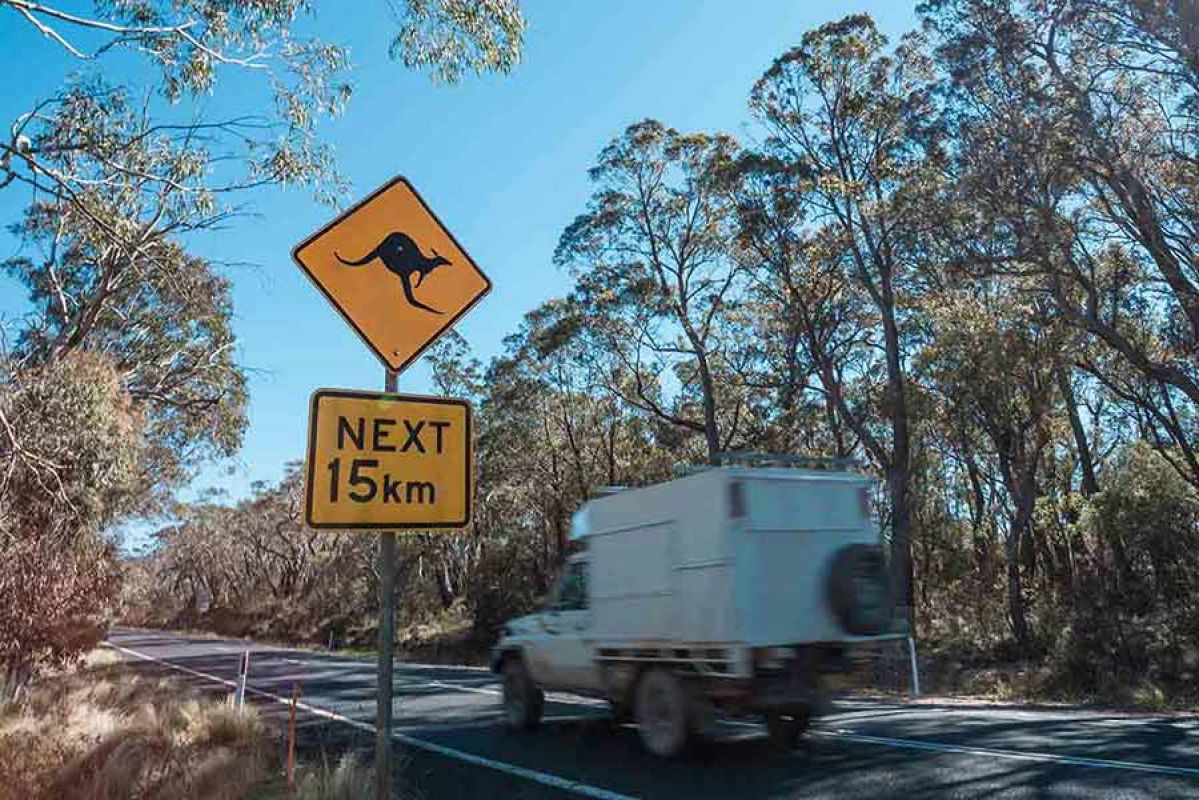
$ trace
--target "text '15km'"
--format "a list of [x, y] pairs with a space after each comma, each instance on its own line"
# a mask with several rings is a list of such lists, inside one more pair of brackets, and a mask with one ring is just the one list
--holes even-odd
[[470, 410], [466, 401], [336, 390], [321, 390], [313, 394], [306, 479], [306, 519], [313, 528], [353, 529], [458, 528], [469, 523], [471, 490], [470, 439]]

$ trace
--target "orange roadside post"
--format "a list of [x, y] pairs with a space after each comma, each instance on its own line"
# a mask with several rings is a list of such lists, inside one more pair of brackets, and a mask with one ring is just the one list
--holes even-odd
[[293, 683], [289, 715], [288, 747], [287, 760], [287, 785], [289, 790], [294, 790], [295, 750], [296, 730], [297, 702], [300, 695], [300, 687], [297, 681]]

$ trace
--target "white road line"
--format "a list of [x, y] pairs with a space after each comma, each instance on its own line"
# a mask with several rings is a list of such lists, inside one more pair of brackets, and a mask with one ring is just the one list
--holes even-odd
[[1199, 769], [1161, 765], [1152, 763], [1121, 761], [1064, 755], [1031, 751], [1005, 750], [981, 747], [953, 745], [929, 741], [872, 736], [854, 733], [845, 729], [817, 730], [810, 732], [813, 736], [900, 748], [1039, 762], [1057, 763], [1078, 766], [1185, 776], [1199, 776]]
[[[631, 796], [622, 794], [558, 776], [494, 760], [394, 731], [391, 738], [403, 744], [474, 765], [492, 769], [554, 788], [601, 800], [636, 800]], [[144, 660], [155, 662], [184, 673], [230, 686], [236, 686], [235, 682], [151, 656], [110, 642], [104, 642], [105, 645]], [[304, 702], [297, 702], [297, 707], [309, 713], [337, 721], [365, 731], [375, 732], [374, 726]], [[272, 700], [286, 706], [290, 705], [290, 699], [255, 688], [247, 683], [246, 691]]]
[[[573, 695], [547, 692], [545, 696], [546, 702], [569, 705], [598, 708], [606, 708], [610, 705], [607, 701]], [[499, 696], [503, 694], [501, 689], [466, 686], [438, 681], [430, 681], [420, 685], [458, 691]]]
[[[454, 678], [450, 685], [459, 686], [499, 685], [499, 676], [493, 675], [484, 677], [466, 678]], [[439, 683], [449, 683], [449, 681], [439, 681]]]
[[1181, 732], [1191, 736], [1199, 734], [1199, 724], [1194, 721], [1163, 718], [1152, 718], [1146, 719], [1130, 718], [1122, 719], [1080, 719], [1076, 722], [1092, 725], [1117, 728], [1160, 726], [1167, 728], [1172, 732]]
[[[408, 730], [418, 733], [427, 733], [437, 731], [459, 731], [477, 729], [494, 729], [503, 724], [500, 718], [500, 710], [496, 709], [491, 719], [474, 718], [470, 721], [455, 721], [432, 723], [427, 723], [405, 726]], [[542, 717], [542, 724], [574, 722], [593, 722], [598, 719], [595, 715], [587, 714], [564, 714], [562, 715], [546, 715]], [[400, 720], [396, 724], [403, 724]]]
[[[854, 733], [846, 729], [825, 729], [815, 728], [810, 731], [811, 736], [910, 749], [1033, 761], [1063, 763], [1070, 765], [1188, 776], [1199, 775], [1199, 769], [1161, 765], [1144, 762], [1133, 762], [1070, 756], [1032, 751], [1007, 750], [979, 747], [952, 745], [931, 741], [882, 737]], [[723, 720], [726, 724], [750, 728], [757, 728], [765, 732], [762, 725], [741, 720]]]
[[[396, 669], [439, 670], [459, 671], [468, 672], [493, 674], [491, 669], [487, 667], [460, 665], [444, 665], [402, 661], [397, 661], [395, 664]], [[348, 658], [344, 660], [354, 660]]]
[[[249, 640], [242, 641], [199, 636], [187, 631], [179, 631], [177, 635], [190, 641], [200, 642], [227, 647], [230, 652], [243, 652], [248, 649], [254, 652], [286, 653], [301, 656], [328, 658], [333, 658], [343, 662], [360, 664], [370, 666], [373, 662], [362, 659], [340, 655], [335, 651], [321, 650], [307, 650], [266, 645]], [[417, 662], [396, 661], [396, 669], [410, 668], [421, 670], [443, 670], [488, 673], [492, 672], [488, 667], [448, 664], [448, 665]], [[163, 637], [167, 633], [159, 629], [152, 629], [121, 626], [117, 630], [139, 632]]]
[[483, 694], [497, 696], [502, 694], [500, 690], [477, 687], [464, 686], [436, 681], [428, 681], [421, 683], [413, 683], [408, 685], [415, 687], [427, 687], [440, 689], [460, 691], [466, 693]]
[[910, 714], [914, 712], [941, 719], [949, 715], [966, 718], [981, 713], [986, 715], [984, 722], [996, 720], [1026, 721], [1030, 720], [1045, 721], [1066, 725], [1078, 724], [1120, 728], [1125, 727], [1166, 726], [1173, 732], [1180, 732], [1189, 735], [1199, 734], [1199, 716], [1192, 713], [1170, 716], [1111, 716], [1120, 712], [1085, 711], [1051, 708], [1035, 711], [1031, 710], [989, 709], [984, 706], [941, 707], [917, 702], [904, 706], [889, 704], [868, 705], [873, 701], [849, 700], [843, 699], [836, 702], [837, 707], [852, 708], [866, 706], [864, 710], [840, 712], [834, 715], [841, 719], [852, 719], [859, 716], [866, 717], [873, 713], [879, 716], [896, 713]]

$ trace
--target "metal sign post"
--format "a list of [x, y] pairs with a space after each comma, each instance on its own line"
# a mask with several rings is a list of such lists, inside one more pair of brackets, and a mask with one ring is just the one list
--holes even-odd
[[[393, 702], [393, 655], [395, 619], [396, 532], [385, 532], [380, 535], [378, 555], [380, 616], [378, 630], [377, 696], [375, 762], [377, 800], [391, 800], [392, 775], [391, 760]], [[390, 393], [397, 392], [397, 372], [387, 370], [385, 374], [385, 391]]]
[[291, 251], [294, 260], [386, 367], [384, 394], [319, 389], [312, 398], [305, 490], [305, 523], [313, 530], [378, 530], [379, 605], [375, 765], [377, 800], [391, 800], [392, 692], [397, 556], [396, 536], [403, 530], [455, 530], [469, 526], [471, 511], [471, 439], [469, 402], [445, 398], [396, 397], [398, 372], [412, 364], [430, 344], [447, 331], [491, 289], [490, 281], [405, 177], [396, 177], [300, 243]]

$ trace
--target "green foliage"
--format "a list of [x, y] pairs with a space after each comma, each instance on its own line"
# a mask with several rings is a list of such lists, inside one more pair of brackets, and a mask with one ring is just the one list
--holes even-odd
[[235, 361], [230, 284], [205, 261], [189, 255], [173, 242], [150, 238], [129, 254], [112, 247], [101, 230], [86, 219], [76, 219], [70, 206], [58, 208], [35, 206], [21, 230], [28, 240], [42, 242], [55, 258], [38, 266], [26, 258], [11, 259], [2, 266], [29, 287], [31, 299], [39, 313], [17, 342], [25, 359], [50, 365], [74, 352], [90, 351], [108, 353], [120, 375], [120, 387], [138, 411], [150, 452], [145, 462], [147, 488], [175, 486], [198, 460], [213, 454], [228, 455], [238, 447], [245, 424], [245, 376]]
[[498, 638], [500, 627], [510, 619], [532, 611], [547, 589], [543, 581], [537, 581], [537, 571], [529, 567], [537, 562], [537, 554], [528, 547], [532, 543], [528, 537], [497, 538], [487, 542], [467, 581], [466, 597], [467, 607], [475, 631], [485, 641], [492, 641]]
[[686, 432], [702, 435], [707, 460], [735, 443], [745, 402], [734, 387], [737, 364], [723, 358], [740, 331], [735, 313], [744, 282], [740, 263], [732, 257], [732, 214], [725, 194], [718, 189], [723, 170], [736, 148], [732, 139], [724, 135], [683, 134], [652, 119], [633, 125], [604, 149], [590, 175], [596, 187], [587, 209], [563, 232], [554, 260], [574, 273], [577, 282], [562, 322], [579, 338], [589, 340], [593, 374], [624, 402]]
[[136, 506], [143, 446], [138, 415], [120, 386], [117, 370], [102, 357], [81, 353], [41, 368], [23, 368], [10, 359], [0, 362], [4, 369], [0, 376], [0, 453], [4, 469], [0, 484], [3, 511], [0, 522], [4, 529], [19, 533], [28, 532], [65, 541], [81, 532], [96, 532]]
[[1099, 543], [1112, 553], [1119, 575], [1121, 600], [1129, 610], [1148, 608], [1160, 603], [1172, 611], [1185, 609], [1194, 601], [1196, 571], [1199, 566], [1199, 492], [1182, 478], [1157, 451], [1143, 443], [1127, 446], [1114, 460], [1102, 490], [1092, 498], [1092, 511], [1084, 520]]
[[0, 662], [8, 692], [17, 691], [41, 666], [65, 664], [93, 645], [102, 633], [105, 615], [116, 597], [118, 570], [113, 546], [100, 535], [107, 524], [136, 508], [142, 496], [142, 460], [144, 453], [138, 416], [119, 386], [118, 374], [106, 360], [90, 354], [76, 354], [51, 365], [30, 369], [4, 359], [0, 376], [0, 564]]
[[1081, 689], [1136, 700], [1134, 694], [1161, 690], [1146, 687], [1165, 686], [1174, 694], [1186, 694], [1199, 672], [1199, 608], [1194, 589], [1194, 576], [1199, 568], [1199, 494], [1157, 452], [1142, 443], [1125, 447], [1113, 463], [1104, 486], [1081, 515], [1080, 526], [1088, 550], [1068, 598], [1069, 626], [1053, 650], [1064, 682]]
[[450, 83], [459, 81], [465, 72], [483, 73], [493, 71], [508, 73], [519, 63], [525, 23], [516, 0], [407, 0], [406, 9], [402, 14], [400, 29], [390, 45], [390, 54], [409, 67], [430, 68], [436, 79]]
[[[217, 91], [230, 73], [241, 73], [263, 97], [266, 114], [197, 121], [198, 112], [167, 126], [168, 111], [144, 102], [144, 135], [175, 132], [206, 170], [194, 176], [203, 187], [240, 188], [265, 184], [302, 184], [332, 204], [344, 188], [329, 150], [316, 136], [319, 121], [342, 113], [353, 92], [344, 75], [350, 65], [346, 47], [298, 34], [316, 15], [315, 6], [303, 0], [236, 0], [214, 4], [205, 0], [120, 0], [96, 3], [81, 13], [21, 0], [4, 0], [0, 5], [81, 62], [98, 63], [115, 51], [126, 50], [146, 60], [157, 76], [148, 82], [170, 106], [183, 105]], [[409, 67], [429, 70], [435, 79], [454, 83], [467, 72], [511, 71], [519, 61], [525, 23], [515, 0], [406, 0], [394, 6], [397, 29], [389, 54]], [[44, 105], [63, 101], [72, 89], [68, 87], [19, 120], [9, 144], [0, 143], [0, 187], [16, 180], [72, 196], [86, 186], [75, 173], [45, 171], [44, 162], [62, 151], [40, 145], [31, 131], [47, 122], [40, 115]], [[78, 135], [86, 125], [61, 127], [58, 132], [75, 155], [90, 159], [102, 150], [92, 139]], [[128, 161], [110, 149], [116, 158], [105, 164], [109, 176], [127, 174]], [[242, 175], [224, 184], [229, 160], [240, 165]], [[19, 146], [22, 136], [28, 136], [29, 146]], [[90, 77], [99, 79], [102, 70], [94, 69]], [[140, 170], [135, 175], [156, 175]]]

